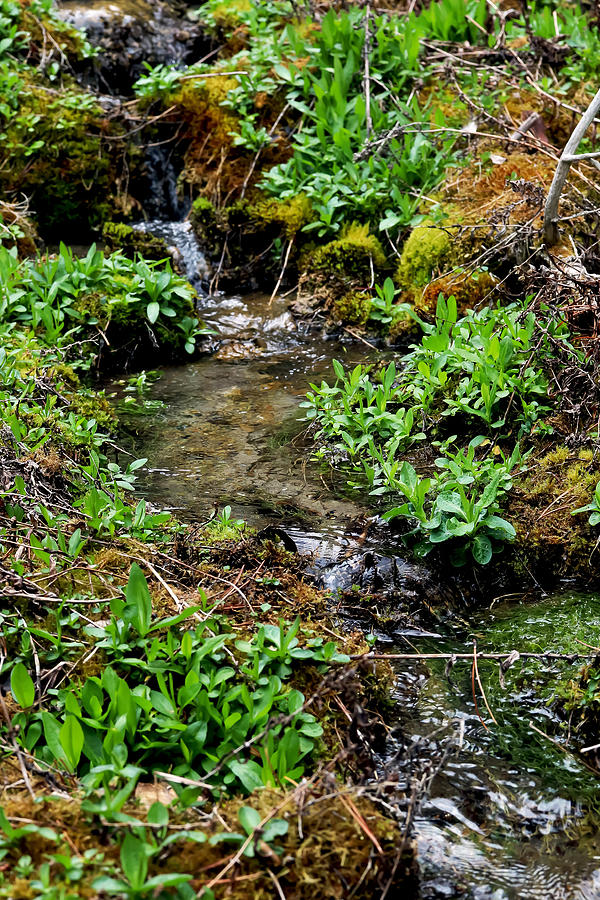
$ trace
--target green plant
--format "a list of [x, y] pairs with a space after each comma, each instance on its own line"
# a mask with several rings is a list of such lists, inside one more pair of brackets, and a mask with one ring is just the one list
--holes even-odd
[[[499, 549], [503, 543], [514, 540], [516, 533], [513, 525], [498, 515], [501, 498], [512, 488], [512, 474], [521, 461], [520, 451], [517, 445], [510, 458], [497, 461], [493, 458], [475, 459], [475, 450], [485, 442], [485, 438], [479, 437], [470, 442], [466, 450], [458, 450], [454, 455], [438, 458], [435, 465], [442, 471], [431, 478], [420, 479], [412, 466], [406, 460], [399, 469], [387, 465], [382, 459], [382, 470], [385, 480], [385, 488], [404, 495], [406, 502], [387, 511], [383, 518], [392, 519], [400, 516], [416, 522], [413, 534], [421, 539], [414, 545], [414, 552], [421, 557], [428, 554], [436, 545], [452, 541], [451, 561], [456, 565], [463, 565], [470, 554], [476, 563], [484, 565], [489, 562], [495, 549]], [[376, 488], [378, 494], [382, 488]]]
[[[101, 675], [90, 677], [81, 684], [71, 682], [55, 696], [56, 712], [22, 713], [16, 718], [24, 748], [46, 761], [80, 774], [89, 792], [103, 786], [104, 796], [100, 808], [105, 816], [118, 814], [143, 769], [166, 767], [179, 777], [213, 781], [215, 787], [253, 789], [265, 785], [283, 785], [300, 777], [322, 729], [313, 716], [303, 710], [304, 699], [300, 691], [287, 689], [285, 682], [296, 664], [307, 661], [319, 667], [348, 660], [337, 652], [334, 644], [311, 638], [302, 647], [298, 639], [299, 619], [291, 627], [263, 625], [251, 640], [237, 640], [224, 622], [208, 618], [183, 633], [179, 625], [201, 609], [196, 606], [168, 619], [153, 621], [149, 591], [142, 571], [134, 563], [124, 597], [111, 600], [112, 617], [105, 626], [90, 626], [85, 630], [94, 637], [108, 660]], [[254, 757], [242, 751], [264, 732]], [[15, 699], [31, 700], [28, 684], [14, 692]], [[122, 786], [115, 792], [109, 782], [117, 774]], [[18, 669], [18, 684], [22, 685], [23, 673]], [[282, 725], [269, 724], [280, 717]]]
[[600, 524], [600, 481], [596, 486], [591, 502], [571, 512], [573, 516], [581, 513], [590, 513], [588, 520], [589, 524], [593, 526]]
[[375, 285], [375, 296], [371, 296], [369, 316], [369, 320], [375, 322], [385, 330], [389, 330], [390, 326], [400, 317], [410, 315], [410, 306], [407, 304], [399, 304], [395, 302], [397, 296], [400, 292], [395, 286], [392, 278], [386, 278], [382, 286]]
[[148, 871], [149, 857], [152, 853], [152, 846], [128, 831], [123, 841], [120, 852], [120, 859], [123, 878], [117, 879], [107, 876], [102, 876], [93, 881], [95, 890], [103, 892], [116, 892], [127, 897], [140, 898], [151, 896], [156, 896], [156, 892], [169, 887], [176, 887], [191, 880], [191, 875], [175, 873], [161, 873], [148, 879]]

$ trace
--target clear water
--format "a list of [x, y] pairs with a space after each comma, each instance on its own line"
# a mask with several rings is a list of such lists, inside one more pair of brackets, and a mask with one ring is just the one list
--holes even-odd
[[333, 355], [355, 364], [363, 354], [351, 345], [335, 343], [298, 330], [283, 298], [272, 301], [264, 295], [203, 300], [202, 319], [215, 330], [218, 346], [214, 354], [187, 365], [165, 369], [152, 391], [152, 397], [165, 403], [164, 411], [150, 422], [130, 421], [132, 451], [149, 459], [148, 467], [140, 482], [140, 490], [156, 502], [175, 511], [184, 518], [204, 520], [216, 509], [230, 504], [234, 515], [258, 527], [279, 519], [288, 522], [298, 539], [318, 544], [326, 535], [343, 534], [353, 519], [369, 511], [358, 499], [341, 493], [345, 479], [339, 479], [334, 491], [330, 470], [310, 460], [301, 434], [305, 427], [299, 405], [310, 380], [330, 377]]
[[[458, 661], [448, 679], [444, 661], [415, 663], [396, 663], [400, 728], [405, 740], [421, 742], [423, 755], [432, 754], [441, 735], [464, 731], [461, 749], [446, 763], [415, 823], [423, 878], [422, 898], [461, 897], [501, 900], [589, 900], [600, 897], [600, 782], [578, 759], [531, 729], [530, 722], [566, 746], [567, 737], [549, 703], [559, 677], [573, 677], [581, 663], [518, 661], [505, 675], [505, 689], [500, 685], [497, 661], [481, 661], [478, 668], [487, 698], [498, 724], [494, 726], [477, 687], [477, 708], [473, 699], [470, 662]], [[597, 647], [600, 636], [600, 598], [567, 592], [535, 602], [508, 602], [472, 614], [459, 636], [442, 635], [440, 640], [415, 642], [423, 652], [468, 652], [476, 635], [479, 651], [584, 652], [577, 638]]]
[[[398, 748], [398, 773], [401, 777], [406, 747], [412, 747], [417, 769], [435, 761], [463, 730], [461, 748], [446, 761], [416, 819], [415, 830], [422, 876], [421, 899], [460, 898], [483, 900], [600, 900], [600, 782], [569, 752], [564, 752], [531, 729], [529, 722], [564, 743], [560, 723], [548, 703], [558, 677], [572, 677], [578, 664], [521, 661], [508, 671], [504, 690], [499, 684], [497, 663], [481, 661], [480, 671], [486, 695], [499, 725], [493, 725], [477, 690], [478, 713], [473, 698], [470, 663], [458, 662], [448, 678], [444, 661], [396, 662], [397, 729], [389, 743], [387, 762], [394, 770], [394, 753]], [[216, 330], [216, 353], [186, 366], [167, 368], [151, 394], [166, 403], [162, 414], [148, 423], [132, 423], [131, 444], [136, 455], [149, 457], [149, 468], [140, 487], [145, 496], [185, 518], [203, 520], [224, 504], [255, 526], [281, 520], [303, 551], [315, 551], [326, 561], [355, 552], [362, 521], [373, 511], [310, 458], [302, 438], [299, 405], [308, 383], [329, 376], [332, 357], [342, 358], [351, 364], [365, 360], [365, 347], [326, 340], [324, 336], [299, 330], [287, 312], [285, 299], [254, 295], [203, 299], [202, 317]], [[436, 638], [413, 638], [396, 651], [463, 652], [470, 650], [475, 635], [480, 651], [582, 651], [575, 638], [597, 647], [600, 640], [600, 597], [565, 593], [531, 603], [513, 599], [468, 614], [436, 629]]]
[[186, 278], [197, 290], [201, 289], [201, 285], [210, 278], [210, 269], [198, 243], [191, 224], [188, 220], [172, 221], [166, 221], [157, 219], [138, 223], [133, 226], [136, 230], [154, 235], [165, 240], [168, 247], [174, 251], [174, 255]]

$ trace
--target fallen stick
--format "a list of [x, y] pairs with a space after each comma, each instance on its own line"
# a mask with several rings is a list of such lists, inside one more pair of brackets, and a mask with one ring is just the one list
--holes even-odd
[[[473, 661], [474, 653], [472, 652], [444, 653], [375, 653], [354, 654], [349, 658], [353, 660], [388, 659], [406, 660], [437, 659], [457, 660], [462, 659]], [[571, 653], [543, 652], [538, 653], [518, 651], [518, 658], [531, 659], [553, 659], [567, 661], [573, 661], [577, 659], [594, 659], [597, 654], [589, 654], [575, 652]], [[504, 660], [510, 655], [511, 651], [489, 653], [477, 651], [476, 659]]]
[[548, 193], [544, 214], [543, 230], [545, 243], [549, 246], [555, 245], [559, 240], [560, 234], [557, 222], [559, 200], [572, 163], [580, 159], [586, 159], [597, 154], [583, 154], [579, 156], [575, 153], [581, 141], [600, 109], [600, 89], [594, 97], [572, 133], [566, 144], [559, 160], [551, 186]]

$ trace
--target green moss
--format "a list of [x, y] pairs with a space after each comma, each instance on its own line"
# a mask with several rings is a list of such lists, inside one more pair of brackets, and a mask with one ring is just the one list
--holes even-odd
[[314, 213], [309, 199], [303, 194], [299, 194], [293, 197], [284, 200], [262, 197], [253, 203], [250, 211], [251, 217], [260, 224], [269, 225], [276, 225], [281, 228], [283, 236], [290, 241], [303, 227], [314, 219]]
[[106, 247], [109, 251], [119, 251], [131, 257], [138, 254], [148, 259], [157, 260], [167, 259], [170, 255], [168, 247], [164, 240], [151, 234], [137, 230], [123, 223], [110, 221], [104, 224], [102, 234]]
[[20, 98], [18, 111], [4, 124], [3, 144], [7, 163], [0, 171], [0, 187], [9, 194], [17, 191], [30, 197], [40, 228], [47, 233], [60, 230], [61, 236], [76, 229], [97, 227], [114, 210], [117, 181], [118, 155], [122, 155], [122, 148], [106, 144], [103, 139], [105, 133], [116, 134], [118, 129], [108, 125], [104, 111], [92, 97], [74, 85], [54, 95], [38, 84], [38, 76], [27, 73]]
[[252, 8], [250, 0], [226, 0], [226, 2], [218, 3], [211, 8], [207, 19], [207, 24], [212, 25], [218, 33], [227, 33], [232, 31], [243, 23], [243, 13], [249, 12]]
[[352, 223], [342, 231], [340, 238], [316, 249], [307, 259], [307, 268], [337, 276], [346, 276], [351, 278], [370, 279], [372, 272], [376, 274], [387, 267], [387, 260], [381, 244], [375, 236], [369, 233], [368, 225]]
[[117, 417], [104, 392], [104, 391], [88, 391], [71, 394], [69, 398], [71, 408], [77, 414], [83, 416], [87, 419], [94, 419], [100, 428], [113, 429], [117, 422]]
[[203, 228], [211, 228], [215, 226], [217, 219], [217, 212], [213, 203], [205, 197], [201, 196], [194, 201], [192, 208], [192, 218], [194, 225]]
[[600, 477], [600, 471], [591, 451], [584, 449], [575, 452], [562, 444], [536, 457], [525, 472], [515, 478], [513, 490], [506, 500], [506, 515], [515, 525], [517, 532], [513, 553], [515, 565], [524, 564], [524, 574], [531, 572], [545, 581], [554, 577], [558, 578], [567, 574], [593, 580], [596, 576], [590, 565], [590, 558], [598, 537], [598, 530], [589, 525], [587, 514], [572, 515], [573, 511], [587, 504]]
[[467, 310], [475, 308], [491, 296], [497, 283], [496, 279], [488, 272], [484, 270], [476, 270], [472, 272], [455, 271], [448, 275], [436, 278], [428, 283], [421, 293], [414, 297], [414, 304], [419, 313], [434, 316], [440, 294], [447, 300], [452, 295], [456, 300], [459, 316], [464, 315]]
[[331, 315], [334, 320], [351, 324], [364, 325], [368, 321], [371, 310], [371, 299], [369, 293], [362, 291], [349, 291], [333, 303]]
[[396, 280], [401, 287], [408, 289], [415, 287], [424, 287], [431, 279], [436, 270], [440, 270], [451, 249], [451, 240], [446, 231], [431, 225], [423, 224], [413, 229], [403, 248], [401, 258], [396, 273]]

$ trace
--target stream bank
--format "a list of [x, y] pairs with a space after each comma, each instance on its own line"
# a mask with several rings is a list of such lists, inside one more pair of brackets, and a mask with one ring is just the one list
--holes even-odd
[[[518, 663], [506, 672], [506, 693], [496, 687], [496, 667], [480, 660], [482, 685], [474, 688], [468, 660], [446, 671], [445, 661], [346, 659], [366, 655], [369, 646], [399, 652], [469, 653], [474, 634], [480, 649], [573, 652], [573, 636], [594, 645], [595, 595], [497, 598], [513, 526], [492, 506], [485, 538], [467, 547], [478, 565], [455, 577], [441, 552], [436, 564], [410, 559], [397, 533], [373, 520], [382, 507], [346, 487], [355, 441], [363, 439], [365, 405], [381, 389], [391, 394], [375, 412], [409, 441], [426, 442], [403, 461], [411, 490], [435, 469], [447, 413], [460, 407], [461, 460], [457, 484], [471, 484], [473, 473], [506, 493], [516, 477], [537, 568], [592, 577], [593, 508], [571, 528], [575, 507], [587, 507], [598, 473], [591, 424], [596, 422], [595, 310], [586, 281], [538, 286], [542, 265], [559, 265], [535, 244], [544, 188], [553, 160], [537, 145], [499, 158], [507, 123], [483, 112], [493, 143], [475, 143], [472, 98], [494, 110], [530, 102], [505, 54], [481, 45], [481, 7], [440, 36], [438, 13], [453, 14], [444, 1], [397, 20], [378, 16], [373, 61], [378, 129], [401, 127], [402, 146], [365, 147], [361, 107], [368, 10], [351, 8], [297, 22], [294, 4], [220, 8], [212, 0], [203, 12], [207, 31], [223, 40], [216, 70], [169, 68], [203, 52], [195, 31], [171, 35], [162, 57], [156, 31], [121, 22], [113, 31], [158, 65], [137, 83], [136, 97], [97, 96], [66, 80], [58, 86], [60, 47], [79, 62], [82, 85], [94, 67], [83, 41], [48, 17], [18, 72], [39, 92], [22, 119], [11, 114], [12, 141], [20, 147], [10, 189], [28, 190], [44, 234], [107, 229], [117, 242], [146, 214], [146, 231], [181, 245], [174, 261], [196, 287], [267, 285], [268, 294], [217, 295], [192, 307], [190, 290], [165, 266], [116, 255], [57, 254], [25, 264], [3, 251], [2, 612], [6, 648], [1, 893], [12, 900], [48, 895], [53, 879], [70, 899], [90, 892], [119, 897], [132, 891], [187, 899], [200, 893], [297, 899], [420, 893], [421, 898], [585, 897], [597, 893], [596, 773], [583, 771], [550, 697], [556, 682], [573, 676], [581, 661]], [[189, 356], [190, 365], [166, 368], [148, 392], [155, 418], [130, 417], [132, 459], [108, 433], [115, 426], [105, 395], [85, 388], [91, 367], [103, 372]], [[333, 358], [345, 362], [335, 385], [318, 386], [325, 398], [317, 413], [343, 414], [357, 364], [363, 394], [348, 414], [360, 437], [337, 428], [321, 449], [333, 470], [307, 459], [311, 452], [295, 412], [309, 382], [326, 377]], [[499, 95], [460, 72], [461, 84], [445, 82], [447, 35], [497, 68], [516, 96]], [[565, 56], [538, 42], [546, 23], [515, 20], [513, 57], [529, 76], [531, 45], [560, 77]], [[50, 119], [69, 126], [56, 148], [40, 123], [40, 146], [23, 142], [39, 116], [39, 99], [51, 96]], [[594, 59], [591, 23], [578, 24], [590, 54], [578, 54], [566, 77], [577, 84]], [[438, 543], [458, 502], [446, 496], [424, 530]], [[461, 134], [460, 141], [431, 138], [427, 92], [441, 99], [435, 122]], [[373, 354], [371, 328], [400, 344], [382, 356]], [[519, 438], [530, 443], [532, 479], [513, 453]], [[337, 104], [301, 105], [316, 84]], [[337, 142], [341, 84], [352, 116], [341, 115], [347, 135]], [[346, 330], [321, 334], [308, 320], [346, 322]], [[396, 463], [374, 457], [373, 488]], [[489, 238], [492, 250], [466, 274], [461, 269]], [[552, 122], [551, 140], [569, 129], [563, 107]], [[193, 240], [200, 234], [213, 266], [210, 277]], [[132, 73], [121, 72], [110, 89], [129, 93]], [[299, 282], [293, 318], [283, 296]], [[530, 579], [527, 556], [517, 573], [523, 590]], [[413, 104], [407, 121], [393, 93]], [[344, 172], [322, 196], [323, 177]], [[46, 57], [46, 34], [63, 42]], [[536, 254], [534, 271], [513, 266]], [[496, 381], [475, 378], [484, 362]], [[481, 206], [491, 205], [492, 221], [481, 221]], [[136, 373], [126, 389], [152, 380]], [[492, 17], [499, 41], [507, 23]], [[535, 301], [516, 306], [534, 285]], [[169, 31], [181, 26], [180, 15], [165, 23]], [[7, 232], [23, 254], [23, 236]]]
[[[547, 596], [533, 585], [526, 592], [490, 601], [490, 585], [473, 584], [462, 594], [459, 581], [398, 555], [398, 539], [375, 521], [373, 505], [360, 505], [360, 495], [316, 461], [307, 461], [299, 403], [309, 381], [319, 382], [333, 358], [364, 360], [364, 348], [297, 328], [286, 312], [286, 299], [250, 294], [201, 299], [202, 317], [213, 330], [214, 353], [188, 366], [164, 369], [147, 396], [165, 405], [154, 417], [126, 416], [129, 450], [150, 459], [138, 491], [188, 521], [204, 521], [230, 505], [232, 519], [242, 518], [259, 530], [275, 523], [304, 556], [308, 574], [328, 591], [330, 608], [338, 626], [372, 632], [379, 653], [471, 653], [475, 637], [479, 651], [509, 655], [513, 650], [543, 654], [539, 661], [518, 660], [506, 672], [500, 685], [498, 662], [479, 661], [480, 677], [497, 725], [491, 721], [478, 687], [473, 694], [470, 661], [394, 660], [393, 710], [385, 753], [379, 757], [379, 780], [397, 779], [405, 792], [421, 776], [427, 783], [414, 823], [421, 900], [460, 898], [467, 900], [591, 900], [600, 894], [600, 852], [596, 774], [587, 770], [565, 741], [565, 725], [551, 700], [557, 685], [573, 677], [585, 659], [567, 657], [586, 650], [578, 641], [596, 646], [600, 601], [597, 594], [580, 594], [564, 586]], [[565, 663], [542, 658], [545, 652], [567, 654]]]

